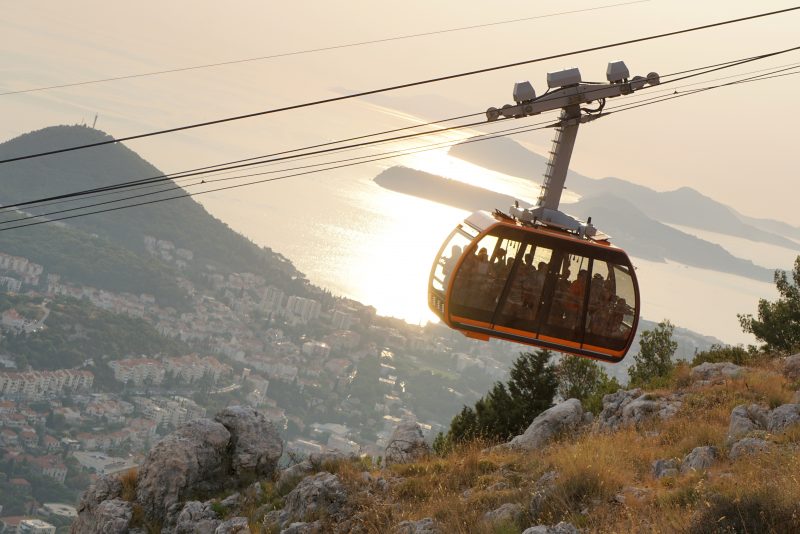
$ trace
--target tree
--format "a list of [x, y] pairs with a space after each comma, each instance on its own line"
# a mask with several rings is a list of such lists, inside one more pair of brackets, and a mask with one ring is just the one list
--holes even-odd
[[738, 314], [737, 317], [744, 332], [753, 334], [758, 340], [764, 342], [767, 349], [783, 352], [791, 352], [800, 346], [800, 255], [795, 260], [793, 272], [790, 279], [786, 272], [781, 270], [776, 270], [774, 274], [774, 280], [780, 296], [774, 303], [760, 298], [758, 305], [758, 320], [749, 314]]
[[585, 409], [595, 414], [599, 413], [602, 408], [602, 399], [604, 395], [616, 392], [621, 387], [616, 378], [610, 377], [596, 361], [578, 357], [565, 355], [561, 360], [556, 369], [558, 381], [558, 394], [563, 399], [575, 398], [580, 400]]
[[583, 358], [573, 356], [565, 355], [559, 363], [556, 370], [559, 383], [558, 386], [558, 394], [563, 399], [575, 398], [582, 401], [590, 396], [595, 390], [600, 379], [600, 374], [604, 372], [595, 361]]
[[465, 406], [459, 414], [454, 417], [447, 435], [437, 439], [435, 444], [437, 452], [445, 452], [454, 444], [467, 442], [477, 438], [493, 440], [505, 440], [523, 432], [530, 424], [536, 416], [552, 406], [558, 384], [554, 365], [550, 364], [551, 353], [546, 350], [540, 350], [535, 353], [522, 353], [514, 363], [507, 384], [497, 382], [487, 394], [476, 402], [474, 408]]
[[654, 379], [668, 376], [674, 366], [672, 358], [677, 348], [677, 344], [672, 338], [674, 327], [666, 318], [652, 330], [646, 330], [642, 332], [640, 342], [640, 351], [634, 358], [635, 363], [628, 371], [631, 385], [641, 385]]

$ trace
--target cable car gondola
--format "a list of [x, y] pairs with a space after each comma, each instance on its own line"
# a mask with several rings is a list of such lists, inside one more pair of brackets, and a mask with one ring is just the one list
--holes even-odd
[[498, 214], [475, 212], [454, 230], [441, 249], [431, 275], [429, 303], [434, 312], [447, 324], [471, 337], [486, 340], [492, 337], [523, 343], [617, 363], [624, 357], [634, 337], [639, 315], [639, 293], [634, 269], [626, 253], [605, 240], [594, 241], [575, 237], [567, 232], [524, 224]]
[[[654, 73], [628, 81], [628, 71], [623, 62], [610, 63], [607, 73], [609, 84], [582, 84], [577, 68], [548, 74], [549, 91], [537, 99], [529, 82], [517, 83], [514, 89], [515, 105], [486, 111], [490, 122], [500, 117], [522, 117], [553, 109], [562, 110], [541, 193], [536, 207], [531, 209], [512, 206], [509, 213], [479, 211], [472, 214], [449, 235], [435, 259], [429, 281], [429, 306], [446, 324], [470, 337], [483, 340], [497, 338], [611, 362], [621, 362], [632, 343], [638, 323], [640, 308], [639, 290], [633, 265], [624, 250], [610, 244], [609, 238], [595, 229], [590, 220], [585, 223], [557, 210], [579, 124], [601, 116], [605, 98], [631, 93], [647, 84], [657, 85], [659, 76]], [[580, 103], [602, 102], [598, 110], [580, 109]]]

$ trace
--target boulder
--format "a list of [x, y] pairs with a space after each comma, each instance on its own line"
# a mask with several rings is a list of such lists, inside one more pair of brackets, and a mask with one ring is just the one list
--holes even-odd
[[785, 358], [784, 365], [783, 374], [791, 380], [796, 380], [800, 379], [800, 353], [798, 353]]
[[216, 529], [222, 522], [213, 509], [210, 501], [203, 503], [196, 501], [189, 501], [183, 505], [183, 507], [169, 518], [165, 526], [165, 532], [172, 532], [172, 534], [215, 534]]
[[731, 448], [729, 455], [730, 460], [736, 460], [744, 456], [746, 456], [760, 453], [768, 450], [770, 446], [769, 442], [759, 438], [743, 438], [735, 443]]
[[737, 406], [732, 410], [727, 437], [728, 443], [732, 443], [753, 431], [758, 430], [765, 430], [767, 426], [767, 410], [761, 406], [756, 404], [742, 405]]
[[[71, 530], [73, 534], [103, 532], [103, 525], [108, 524], [109, 518], [108, 514], [111, 510], [107, 508], [97, 509], [105, 501], [118, 500], [122, 494], [122, 484], [118, 476], [102, 476], [84, 492], [77, 508], [78, 516], [72, 524]], [[121, 513], [120, 518], [124, 519], [127, 515], [129, 521], [131, 516], [121, 507], [116, 509]]]
[[770, 432], [779, 433], [796, 424], [800, 423], [800, 404], [786, 404], [773, 409], [767, 417], [767, 428]]
[[337, 476], [327, 472], [322, 472], [315, 475], [307, 477], [303, 480], [286, 496], [284, 508], [280, 516], [280, 525], [285, 526], [295, 522], [305, 521], [309, 517], [328, 517], [336, 521], [343, 519], [348, 514], [347, 503], [347, 491]]
[[404, 421], [397, 426], [388, 441], [385, 451], [385, 457], [386, 465], [397, 463], [410, 463], [418, 460], [426, 456], [430, 453], [430, 449], [428, 445], [425, 441], [421, 429], [417, 423], [412, 421]]
[[719, 457], [719, 452], [717, 448], [712, 446], [701, 446], [694, 449], [684, 457], [680, 470], [682, 474], [692, 471], [706, 471]]
[[249, 526], [247, 518], [243, 517], [235, 517], [222, 522], [216, 529], [214, 534], [249, 534], [252, 532]]
[[580, 401], [576, 399], [569, 399], [543, 412], [537, 416], [523, 434], [517, 436], [505, 445], [514, 448], [528, 450], [539, 449], [555, 438], [559, 436], [576, 432], [585, 422], [584, 412]]
[[[128, 534], [133, 511], [132, 503], [119, 499], [111, 499], [99, 503], [91, 517], [91, 522], [84, 520], [81, 526], [76, 530], [71, 531], [89, 534]], [[72, 529], [76, 528], [74, 524]]]
[[314, 467], [310, 461], [305, 460], [281, 471], [277, 482], [276, 487], [280, 493], [285, 493], [291, 489], [301, 480], [314, 472]]
[[615, 430], [623, 425], [622, 416], [622, 410], [631, 402], [642, 395], [642, 390], [638, 388], [630, 390], [618, 390], [617, 392], [605, 395], [602, 401], [603, 408], [598, 417], [598, 424], [601, 429], [606, 430]]
[[651, 471], [654, 478], [658, 479], [666, 477], [674, 477], [678, 475], [678, 462], [674, 459], [660, 459], [653, 462], [651, 466]]
[[208, 419], [199, 419], [184, 425], [155, 445], [147, 455], [139, 471], [137, 493], [137, 500], [141, 504], [148, 519], [162, 521], [171, 506], [183, 500], [190, 494], [220, 491], [229, 481], [226, 457], [231, 434], [222, 424]]
[[534, 526], [524, 530], [522, 534], [580, 534], [580, 530], [571, 524], [564, 522], [557, 523], [559, 524], [549, 526], [541, 525]]
[[650, 395], [642, 393], [641, 389], [637, 388], [632, 390], [621, 390], [603, 397], [603, 409], [598, 418], [598, 426], [599, 430], [614, 431], [624, 426], [633, 425], [638, 425], [652, 418], [668, 419], [676, 414], [682, 405], [681, 397], [677, 395], [664, 398], [656, 398]]
[[518, 523], [523, 518], [524, 511], [522, 506], [516, 503], [505, 503], [496, 509], [485, 513], [482, 520], [492, 523]]
[[249, 407], [233, 406], [224, 409], [215, 416], [214, 420], [224, 426], [230, 434], [230, 444], [232, 467], [236, 477], [271, 477], [274, 472], [278, 460], [283, 452], [283, 443], [276, 428], [264, 415]]
[[691, 378], [693, 382], [700, 382], [705, 384], [720, 383], [741, 376], [745, 369], [742, 367], [730, 362], [721, 362], [715, 363], [705, 362], [691, 369]]
[[439, 534], [440, 531], [436, 528], [435, 522], [432, 518], [428, 517], [420, 520], [414, 521], [407, 520], [400, 523], [394, 527], [391, 534]]

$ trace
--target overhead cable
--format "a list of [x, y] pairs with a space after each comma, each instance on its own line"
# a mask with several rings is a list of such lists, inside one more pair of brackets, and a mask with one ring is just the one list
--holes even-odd
[[[515, 131], [506, 133], [492, 134], [480, 134], [464, 140], [457, 140], [435, 143], [433, 148], [429, 146], [398, 151], [402, 154], [388, 153], [360, 161], [352, 161], [320, 169], [308, 170], [296, 173], [196, 192], [187, 192], [177, 195], [71, 215], [50, 219], [42, 219], [45, 215], [30, 216], [25, 218], [6, 222], [15, 222], [25, 219], [39, 219], [31, 222], [0, 228], [0, 232], [10, 230], [77, 218], [90, 215], [111, 212], [123, 209], [148, 205], [173, 200], [270, 182], [332, 170], [393, 158], [424, 151], [435, 150], [447, 145], [464, 144], [513, 135], [531, 131], [545, 129], [551, 127], [535, 125], [510, 129]], [[693, 90], [675, 95], [667, 95], [650, 102], [635, 104], [622, 108], [621, 106], [608, 113], [618, 113], [645, 106], [728, 86], [759, 81], [780, 76], [800, 74], [800, 70], [796, 72], [773, 75], [768, 73], [744, 79]], [[269, 171], [228, 178], [224, 180], [237, 179], [263, 175], [282, 171]], [[115, 201], [132, 200], [153, 194], [136, 195]], [[84, 206], [76, 209], [87, 209], [101, 204]], [[156, 192], [163, 193], [170, 189]]]
[[635, 0], [631, 1], [552, 13], [473, 25], [390, 37], [365, 41], [287, 52], [255, 57], [155, 71], [68, 83], [17, 90], [0, 92], [1, 96], [44, 91], [54, 89], [74, 87], [130, 79], [155, 76], [166, 74], [211, 68], [223, 66], [268, 60], [280, 58], [369, 45], [463, 31], [503, 25], [578, 13], [588, 12], [649, 2], [652, 0]]

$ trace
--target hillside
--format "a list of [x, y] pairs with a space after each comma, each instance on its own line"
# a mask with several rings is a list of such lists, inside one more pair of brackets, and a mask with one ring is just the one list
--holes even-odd
[[[415, 422], [400, 422], [385, 448], [385, 456], [360, 458], [330, 452], [311, 455], [281, 469], [278, 463], [283, 445], [273, 425], [252, 408], [228, 407], [213, 418], [193, 421], [154, 446], [136, 473], [101, 478], [83, 496], [72, 532], [97, 532], [112, 521], [120, 533], [132, 527], [167, 532], [202, 531], [340, 533], [577, 534], [581, 532], [685, 532], [695, 534], [739, 532], [768, 533], [797, 532], [800, 527], [800, 485], [797, 480], [800, 405], [796, 404], [800, 354], [784, 360], [768, 358], [744, 367], [726, 362], [679, 366], [663, 389], [617, 391], [604, 397], [601, 411], [593, 418], [576, 398], [563, 401], [537, 416], [524, 433], [505, 443], [471, 442], [444, 453], [431, 452]], [[182, 473], [177, 480], [169, 470]]]
[[[115, 314], [99, 309], [87, 302], [66, 298], [42, 303], [42, 299], [23, 296], [0, 295], [0, 313], [12, 308], [25, 315], [25, 310], [41, 311], [45, 309], [49, 311], [43, 328], [34, 334], [5, 334], [0, 342], [0, 351], [14, 356], [20, 369], [29, 365], [35, 370], [70, 368], [80, 366], [88, 359], [93, 359], [97, 364], [110, 355], [118, 357], [161, 354], [174, 356], [189, 353], [190, 349], [182, 342], [162, 336], [155, 328], [145, 321], [120, 314]], [[95, 371], [105, 375], [105, 368], [101, 366]]]
[[[89, 263], [88, 259], [102, 256], [105, 260], [94, 264], [97, 280], [112, 277], [118, 268], [128, 262], [134, 264], [128, 269], [122, 268], [122, 277], [139, 275], [151, 281], [138, 286], [140, 290], [164, 294], [160, 287], [162, 276], [170, 278], [169, 268], [145, 254], [144, 236], [152, 236], [193, 252], [192, 268], [202, 272], [209, 266], [220, 272], [253, 272], [268, 277], [273, 285], [302, 292], [304, 285], [301, 274], [282, 256], [266, 248], [262, 249], [212, 216], [191, 197], [167, 202], [73, 219], [68, 224], [73, 233], [60, 232], [47, 225], [0, 233], [0, 249], [10, 248], [9, 252], [61, 265], [72, 262]], [[8, 204], [80, 190], [107, 186], [119, 182], [160, 176], [162, 172], [123, 145], [114, 144], [90, 149], [10, 163], [0, 166], [0, 179], [4, 185], [0, 195], [0, 202]], [[112, 138], [101, 131], [82, 126], [55, 126], [29, 133], [0, 144], [0, 159], [8, 157], [107, 140]], [[142, 198], [149, 201], [183, 192], [179, 190], [168, 193], [158, 193]], [[140, 264], [122, 249], [145, 258], [150, 268]], [[113, 194], [92, 200], [106, 202], [120, 198], [121, 194]], [[66, 240], [72, 245], [81, 242], [78, 250], [58, 244]], [[73, 205], [57, 204], [48, 210], [69, 208]], [[86, 275], [86, 269], [75, 267], [79, 277]], [[95, 240], [95, 245], [86, 245], [88, 236]], [[30, 213], [37, 214], [43, 210], [31, 209]], [[163, 187], [176, 185], [170, 180]]]

